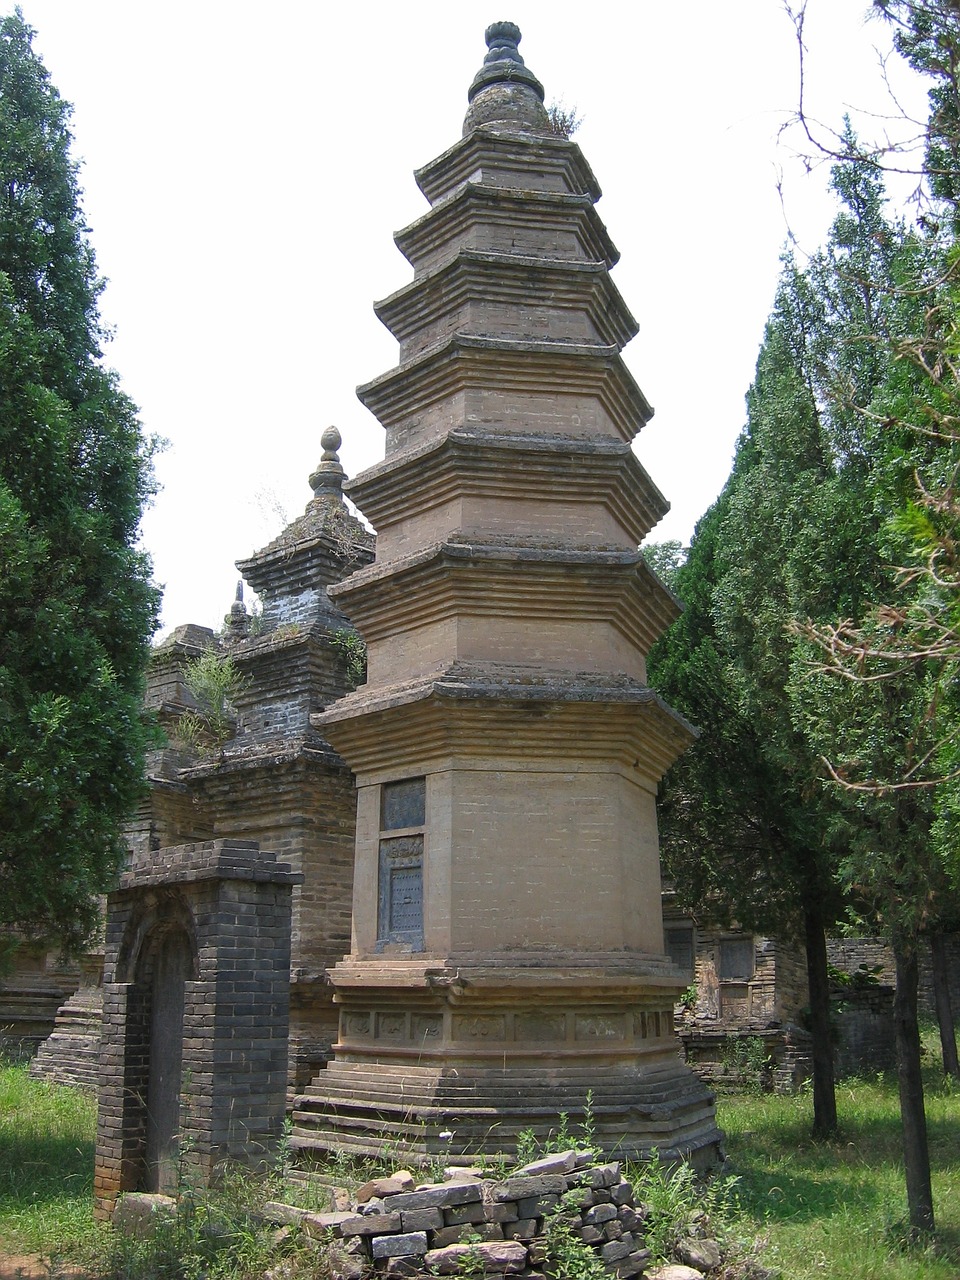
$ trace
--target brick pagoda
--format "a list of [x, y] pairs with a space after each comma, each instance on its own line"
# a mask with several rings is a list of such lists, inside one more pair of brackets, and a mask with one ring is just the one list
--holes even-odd
[[664, 955], [655, 798], [658, 779], [691, 739], [690, 729], [646, 684], [645, 655], [679, 608], [636, 549], [668, 507], [630, 448], [652, 411], [619, 354], [637, 327], [608, 274], [618, 256], [594, 207], [600, 188], [576, 144], [551, 130], [540, 84], [523, 63], [514, 24], [497, 22], [486, 31], [489, 51], [472, 85], [462, 139], [415, 175], [431, 209], [396, 237], [415, 278], [375, 309], [400, 343], [400, 364], [358, 392], [386, 430], [386, 458], [350, 484], [347, 491], [378, 530], [377, 559], [330, 592], [368, 641], [368, 683], [314, 719], [358, 776], [352, 951], [331, 973], [341, 1014], [334, 1060], [297, 1102], [295, 1144], [371, 1153], [402, 1140], [418, 1151], [440, 1150], [452, 1130], [455, 1150], [511, 1152], [522, 1129], [546, 1137], [563, 1110], [576, 1119], [590, 1095], [600, 1143], [626, 1157], [657, 1148], [710, 1160], [718, 1139], [711, 1096], [680, 1061], [671, 1008], [686, 980]]

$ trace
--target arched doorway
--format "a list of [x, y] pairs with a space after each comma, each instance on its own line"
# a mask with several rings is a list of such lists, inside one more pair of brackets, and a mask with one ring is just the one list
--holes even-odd
[[180, 1101], [182, 1075], [185, 984], [193, 975], [193, 950], [189, 936], [181, 927], [160, 929], [144, 957], [150, 989], [149, 1052], [146, 1097], [146, 1141], [144, 1181], [147, 1192], [176, 1192], [179, 1172], [179, 1143], [181, 1128]]

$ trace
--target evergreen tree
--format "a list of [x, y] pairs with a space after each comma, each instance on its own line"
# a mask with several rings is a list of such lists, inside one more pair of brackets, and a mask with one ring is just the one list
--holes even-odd
[[[684, 575], [706, 571], [692, 595], [703, 632], [687, 667], [696, 677], [678, 680], [676, 666], [653, 654], [654, 679], [695, 723], [706, 710], [720, 746], [704, 749], [718, 780], [711, 784], [694, 752], [678, 768], [681, 794], [717, 828], [696, 833], [711, 854], [719, 842], [730, 843], [726, 859], [711, 857], [716, 891], [744, 925], [783, 935], [791, 929], [790, 904], [802, 915], [808, 962], [815, 1055], [815, 1127], [822, 1132], [833, 1126], [824, 932], [846, 899], [892, 938], [898, 969], [896, 1018], [910, 1222], [923, 1229], [933, 1225], [917, 1030], [917, 938], [931, 918], [945, 879], [932, 834], [933, 805], [922, 785], [884, 790], [858, 784], [857, 778], [888, 775], [895, 762], [919, 782], [936, 753], [929, 716], [931, 674], [919, 663], [879, 672], [868, 639], [856, 678], [839, 681], [814, 654], [811, 639], [838, 617], [854, 632], [869, 638], [876, 603], [894, 591], [895, 515], [911, 482], [919, 444], [891, 415], [892, 399], [913, 403], [919, 388], [897, 355], [904, 336], [917, 332], [926, 304], [922, 290], [906, 287], [928, 270], [929, 245], [884, 218], [882, 182], [872, 161], [837, 165], [833, 182], [842, 204], [826, 248], [802, 274], [787, 264], [748, 398], [748, 422], [730, 481], [715, 512], [701, 524], [676, 589], [685, 595]], [[693, 852], [675, 840], [668, 807], [665, 862], [684, 880]], [[844, 761], [829, 777], [823, 761]], [[846, 142], [851, 155], [858, 149], [848, 130]], [[667, 800], [678, 783], [668, 774]]]
[[800, 276], [788, 266], [759, 358], [756, 378], [748, 396], [748, 422], [738, 446], [733, 472], [717, 504], [701, 521], [675, 588], [687, 606], [684, 617], [651, 655], [651, 681], [703, 730], [701, 739], [669, 773], [665, 783], [662, 827], [665, 868], [685, 903], [703, 902], [725, 922], [785, 939], [801, 938], [807, 956], [814, 1069], [814, 1131], [822, 1137], [836, 1131], [836, 1119], [825, 936], [842, 907], [833, 876], [833, 856], [818, 765], [795, 726], [786, 686], [795, 647], [786, 628], [799, 603], [827, 593], [823, 567], [831, 552], [816, 545], [820, 504], [828, 502], [831, 469], [814, 400], [798, 363]]
[[145, 729], [141, 719], [142, 674], [158, 607], [147, 558], [135, 548], [140, 518], [152, 485], [151, 444], [143, 435], [133, 406], [101, 363], [100, 283], [86, 234], [68, 123], [70, 114], [32, 48], [33, 33], [18, 12], [0, 21], [0, 812], [0, 926], [31, 936], [55, 938], [68, 949], [82, 945], [97, 923], [96, 896], [108, 888], [125, 854], [120, 829], [142, 786]]

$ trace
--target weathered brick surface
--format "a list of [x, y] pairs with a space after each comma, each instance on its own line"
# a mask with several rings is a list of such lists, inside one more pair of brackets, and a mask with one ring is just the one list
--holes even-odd
[[95, 1191], [99, 1213], [109, 1213], [119, 1193], [141, 1187], [151, 1176], [146, 1166], [146, 1108], [150, 1089], [151, 1011], [155, 946], [172, 930], [179, 930], [193, 952], [193, 973], [183, 984], [183, 1007], [179, 1138], [186, 1159], [205, 1180], [224, 1158], [262, 1165], [268, 1161], [282, 1129], [286, 1088], [290, 946], [290, 897], [296, 874], [250, 841], [216, 841], [170, 849], [159, 862], [146, 854], [134, 860], [108, 906]]
[[[305, 1215], [282, 1204], [267, 1205], [264, 1211], [269, 1221], [285, 1223], [300, 1217], [308, 1230], [310, 1219], [324, 1220], [335, 1235], [351, 1238], [355, 1258], [372, 1261], [377, 1274], [417, 1276], [471, 1273], [499, 1276], [521, 1274], [535, 1280], [548, 1253], [546, 1232], [550, 1224], [542, 1217], [522, 1217], [522, 1210], [529, 1197], [493, 1200], [508, 1187], [521, 1194], [543, 1176], [555, 1177], [548, 1185], [559, 1188], [543, 1194], [559, 1201], [550, 1212], [561, 1213], [570, 1230], [603, 1261], [609, 1274], [624, 1279], [640, 1274], [652, 1256], [644, 1241], [643, 1216], [630, 1205], [634, 1190], [621, 1175], [619, 1164], [584, 1165], [585, 1153], [576, 1153], [577, 1159], [550, 1162], [568, 1170], [559, 1176], [530, 1174], [527, 1170], [500, 1182], [476, 1176], [466, 1183], [450, 1183], [450, 1190], [472, 1196], [467, 1204], [398, 1209], [412, 1200], [437, 1200], [447, 1187], [427, 1184], [408, 1192], [390, 1191], [400, 1180], [380, 1179], [375, 1185], [386, 1193], [356, 1208], [373, 1211], [354, 1214]], [[443, 1217], [482, 1209], [510, 1211], [511, 1220], [440, 1225]], [[715, 1241], [690, 1239], [690, 1247], [700, 1246], [704, 1257], [715, 1257], [714, 1269], [721, 1261]], [[587, 1198], [578, 1211], [572, 1203]], [[601, 1203], [591, 1203], [600, 1195], [608, 1198]]]

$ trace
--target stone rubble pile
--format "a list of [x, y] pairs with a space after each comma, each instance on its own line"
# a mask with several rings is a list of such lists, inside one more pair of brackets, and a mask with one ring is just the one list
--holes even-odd
[[514, 1276], [532, 1280], [561, 1275], [551, 1263], [547, 1236], [559, 1218], [568, 1234], [590, 1246], [611, 1277], [622, 1280], [645, 1276], [650, 1280], [697, 1280], [720, 1264], [719, 1248], [713, 1240], [690, 1240], [685, 1262], [694, 1264], [651, 1267], [651, 1251], [645, 1246], [644, 1227], [650, 1210], [638, 1203], [618, 1163], [596, 1164], [594, 1152], [569, 1150], [529, 1163], [500, 1181], [481, 1177], [478, 1169], [466, 1168], [447, 1169], [445, 1182], [418, 1185], [406, 1170], [369, 1182], [357, 1190], [354, 1203], [335, 1212], [313, 1213], [274, 1202], [265, 1206], [265, 1216], [278, 1224], [296, 1225], [308, 1235], [337, 1239], [344, 1247], [341, 1274], [345, 1277], [365, 1275], [371, 1264], [378, 1276], [484, 1275], [485, 1280]]

